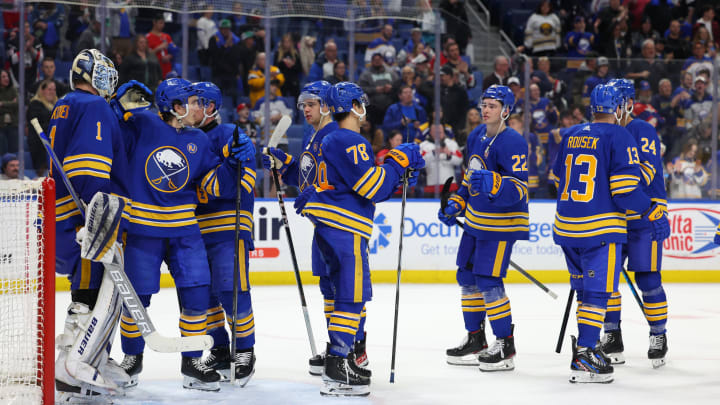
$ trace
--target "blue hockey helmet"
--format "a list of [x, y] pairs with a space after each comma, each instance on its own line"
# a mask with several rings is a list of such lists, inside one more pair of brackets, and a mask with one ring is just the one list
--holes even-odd
[[595, 113], [615, 114], [618, 107], [623, 105], [623, 97], [619, 89], [611, 85], [602, 84], [595, 87], [591, 93], [590, 97], [591, 111]]
[[493, 85], [486, 89], [482, 96], [481, 100], [489, 99], [493, 99], [498, 101], [502, 103], [503, 107], [508, 110], [508, 116], [515, 103], [515, 98], [514, 94], [511, 89], [507, 86], [501, 85]]
[[191, 83], [185, 79], [175, 78], [163, 80], [156, 89], [155, 96], [156, 103], [160, 112], [174, 112], [173, 103], [178, 102], [182, 104], [187, 104], [190, 97], [196, 95], [196, 91]]
[[80, 51], [73, 61], [69, 77], [71, 90], [75, 90], [74, 83], [78, 81], [83, 81], [91, 85], [97, 91], [99, 95], [105, 98], [109, 98], [114, 92], [118, 82], [118, 73], [113, 62], [97, 49], [85, 49]]
[[329, 82], [322, 80], [306, 84], [303, 88], [298, 98], [297, 107], [299, 110], [303, 109], [304, 101], [314, 99], [319, 100], [320, 105], [326, 105], [325, 98], [328, 91], [332, 86]]
[[620, 78], [622, 79], [614, 79], [608, 82], [607, 84], [620, 90], [621, 96], [626, 100], [631, 99], [635, 100], [635, 89], [633, 81], [628, 79]]
[[211, 102], [214, 103], [216, 111], [222, 107], [222, 93], [218, 86], [211, 82], [197, 82], [192, 85], [194, 90], [198, 97], [200, 105], [203, 107], [208, 107]]
[[[349, 82], [340, 82], [331, 87], [327, 92], [325, 100], [332, 114], [334, 114], [354, 111], [353, 106], [353, 100], [361, 104], [365, 107], [369, 105], [369, 102], [367, 97], [363, 90], [357, 84]], [[361, 115], [357, 112], [354, 113]]]

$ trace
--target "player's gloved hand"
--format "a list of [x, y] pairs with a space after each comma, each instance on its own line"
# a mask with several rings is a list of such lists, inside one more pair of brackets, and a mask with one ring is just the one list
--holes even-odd
[[302, 211], [310, 198], [314, 196], [317, 192], [314, 186], [306, 186], [303, 190], [296, 198], [293, 206], [296, 210], [296, 213], [303, 216]]
[[413, 143], [403, 143], [388, 152], [385, 157], [384, 164], [391, 167], [395, 170], [399, 177], [403, 176], [404, 171], [409, 168], [419, 170], [425, 167], [425, 161], [420, 152], [418, 145]]
[[648, 219], [652, 225], [653, 231], [652, 239], [656, 241], [661, 241], [667, 238], [670, 234], [670, 226], [667, 213], [664, 207], [656, 202], [655, 201], [642, 217]]
[[125, 120], [130, 117], [125, 114], [145, 110], [150, 108], [153, 95], [152, 91], [141, 82], [135, 80], [131, 80], [118, 88], [115, 94], [110, 101], [110, 106], [121, 121]]
[[472, 191], [488, 194], [491, 196], [497, 195], [500, 191], [503, 185], [502, 177], [499, 173], [482, 169], [473, 171], [470, 178], [471, 188]]
[[244, 132], [240, 131], [237, 143], [232, 135], [228, 140], [227, 144], [223, 148], [223, 155], [232, 165], [237, 166], [239, 162], [240, 164], [250, 162], [255, 158], [255, 148], [251, 140]]
[[419, 175], [419, 171], [417, 170], [410, 170], [408, 173], [408, 187], [415, 187], [417, 184]]
[[283, 175], [287, 167], [294, 159], [292, 155], [287, 154], [280, 149], [271, 147], [267, 147], [263, 152], [263, 165], [265, 169], [270, 170], [273, 168], [278, 169]]
[[438, 213], [438, 219], [444, 224], [448, 226], [452, 226], [456, 225], [456, 218], [459, 214], [461, 210], [459, 203], [450, 200], [444, 210], [441, 207]]
[[75, 240], [77, 244], [82, 246], [83, 239], [84, 240], [87, 236], [87, 231], [83, 225], [82, 227], [80, 227], [76, 233]]

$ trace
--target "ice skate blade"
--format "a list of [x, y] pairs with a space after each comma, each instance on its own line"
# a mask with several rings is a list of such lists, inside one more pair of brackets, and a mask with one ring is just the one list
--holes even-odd
[[131, 376], [129, 380], [123, 385], [123, 387], [125, 390], [133, 388], [137, 386], [139, 382], [139, 378], [136, 374], [136, 376]]
[[110, 393], [105, 390], [82, 383], [80, 387], [70, 385], [59, 380], [55, 380], [56, 388], [54, 404], [84, 404], [101, 405], [112, 404], [113, 402], [110, 396]]
[[605, 357], [606, 355], [610, 360], [610, 364], [614, 365], [618, 365], [625, 364], [625, 358], [623, 352], [619, 352], [617, 353], [605, 353]]
[[488, 363], [478, 362], [478, 366], [481, 371], [485, 372], [506, 371], [510, 371], [514, 370], [514, 362], [513, 358], [509, 358], [496, 363]]
[[[256, 371], [253, 369], [250, 374], [241, 378], [236, 375], [235, 382], [232, 384], [241, 388], [245, 387]], [[231, 382], [230, 380], [229, 369], [225, 370], [217, 370], [222, 376], [221, 383], [227, 383]]]
[[322, 376], [324, 369], [324, 365], [320, 365], [316, 366], [310, 365], [309, 368], [309, 374], [315, 376]]
[[468, 366], [479, 366], [478, 355], [479, 351], [478, 353], [472, 353], [462, 356], [453, 356], [447, 355], [447, 363], [451, 365]]
[[327, 381], [326, 379], [320, 389], [321, 396], [334, 396], [339, 397], [344, 396], [348, 397], [355, 396], [368, 396], [370, 393], [369, 385], [350, 385], [336, 381]]
[[184, 376], [183, 379], [183, 388], [188, 389], [192, 389], [202, 391], [215, 392], [220, 391], [220, 387], [219, 382], [212, 382], [206, 383], [198, 380], [192, 377]]
[[572, 370], [569, 381], [571, 383], [599, 383], [604, 384], [611, 383], [614, 379], [613, 373], [605, 374], [599, 374], [583, 371]]
[[655, 359], [651, 359], [651, 363], [653, 368], [656, 369], [661, 367], [665, 365], [666, 363], [666, 361], [664, 357], [663, 358]]

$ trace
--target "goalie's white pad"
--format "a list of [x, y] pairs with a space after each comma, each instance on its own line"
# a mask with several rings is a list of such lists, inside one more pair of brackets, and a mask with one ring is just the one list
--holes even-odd
[[86, 211], [85, 229], [86, 235], [83, 235], [81, 246], [81, 256], [86, 259], [93, 261], [105, 263], [112, 263], [114, 256], [113, 245], [117, 238], [119, 228], [122, 218], [122, 214], [126, 203], [124, 199], [118, 196], [98, 192], [93, 197]]

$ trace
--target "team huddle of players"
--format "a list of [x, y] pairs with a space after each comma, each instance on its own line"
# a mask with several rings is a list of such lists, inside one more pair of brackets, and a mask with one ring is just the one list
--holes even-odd
[[[594, 121], [565, 129], [559, 152], [550, 176], [559, 191], [552, 238], [562, 247], [570, 275], [571, 288], [576, 292], [578, 336], [572, 338], [571, 383], [608, 383], [613, 381], [613, 364], [624, 364], [620, 322], [621, 296], [618, 290], [618, 279], [627, 258], [627, 270], [635, 272], [635, 281], [642, 292], [642, 306], [651, 331], [648, 355], [654, 368], [663, 366], [668, 348], [666, 336], [667, 302], [661, 279], [662, 241], [670, 234], [658, 136], [651, 125], [632, 117], [635, 94], [632, 80], [618, 79], [593, 89], [590, 100]], [[461, 287], [463, 317], [468, 334], [460, 346], [446, 350], [448, 364], [477, 365], [483, 371], [514, 370], [515, 349], [510, 305], [503, 283], [513, 245], [518, 240], [528, 240], [527, 169], [527, 144], [523, 136], [505, 124], [514, 103], [513, 93], [506, 86], [493, 86], [482, 97], [482, 115], [484, 124], [475, 129], [468, 137], [468, 168], [461, 187], [437, 217], [447, 225], [454, 226], [458, 216], [465, 215], [464, 229], [457, 256], [457, 280]], [[489, 347], [486, 341], [484, 320], [487, 315], [496, 339]]]
[[[184, 388], [218, 392], [232, 370], [240, 386], [246, 385], [254, 372], [254, 322], [248, 274], [249, 252], [254, 249], [252, 236], [255, 176], [255, 148], [249, 138], [234, 126], [217, 122], [222, 100], [221, 90], [211, 82], [191, 83], [182, 79], [167, 79], [159, 85], [154, 95], [143, 83], [133, 80], [117, 88], [117, 73], [112, 62], [98, 50], [82, 50], [73, 61], [70, 80], [73, 91], [57, 102], [47, 131], [62, 169], [85, 205], [100, 191], [125, 198], [124, 220], [118, 236], [123, 246], [125, 272], [143, 306], [149, 307], [152, 295], [159, 291], [161, 262], [165, 261], [174, 280], [180, 309], [179, 329], [182, 336], [212, 335], [214, 345], [204, 357], [201, 350], [183, 352], [181, 362]], [[344, 81], [333, 86], [324, 81], [307, 84], [297, 102], [314, 131], [298, 158], [271, 147], [264, 157], [264, 167], [278, 169], [285, 182], [301, 189], [294, 208], [315, 224], [312, 247], [313, 274], [319, 277], [325, 304], [329, 342], [325, 352], [310, 359], [310, 374], [323, 375], [322, 395], [369, 395], [370, 373], [365, 352], [365, 303], [372, 298], [368, 251], [376, 203], [389, 199], [405, 182], [413, 186], [425, 163], [415, 143], [404, 143], [389, 152], [382, 166], [376, 165], [369, 142], [358, 133], [366, 112], [367, 98], [358, 85]], [[79, 242], [88, 237], [80, 211], [56, 169], [57, 271], [71, 279], [71, 301], [63, 333], [57, 338], [59, 354], [56, 364], [56, 401], [63, 403], [80, 403], [108, 399], [136, 385], [143, 366], [143, 332], [130, 311], [121, 306], [101, 263], [81, 259]], [[124, 358], [120, 365], [109, 358], [110, 344], [119, 323]], [[236, 310], [234, 336], [228, 336], [224, 323], [232, 327], [234, 301]], [[239, 246], [235, 245], [235, 228], [239, 222]], [[235, 358], [232, 354], [230, 339], [235, 339]], [[152, 97], [158, 110], [151, 112]]]

